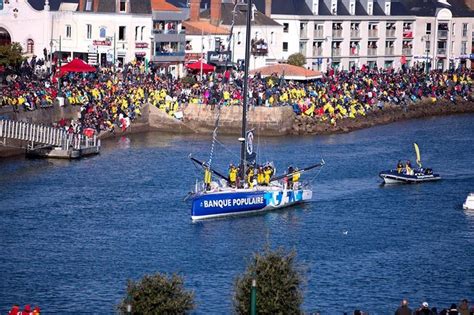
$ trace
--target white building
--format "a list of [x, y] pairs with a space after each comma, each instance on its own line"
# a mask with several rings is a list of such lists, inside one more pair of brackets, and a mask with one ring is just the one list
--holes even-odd
[[[457, 0], [451, 5], [444, 0], [420, 0], [410, 1], [410, 6], [402, 1], [376, 0], [255, 0], [258, 9], [264, 12], [271, 8], [271, 18], [283, 25], [282, 48], [283, 58], [287, 58], [290, 54], [301, 52], [307, 57], [307, 67], [324, 71], [330, 66], [345, 69], [364, 65], [382, 67], [400, 67], [405, 60], [409, 66], [426, 58], [426, 45], [431, 45], [431, 49], [428, 53], [428, 58], [436, 60], [437, 67], [447, 69], [450, 59], [452, 66], [462, 62], [470, 66], [469, 56], [472, 45], [472, 27], [474, 13]], [[433, 32], [426, 34], [426, 23], [431, 23]], [[445, 24], [448, 24], [449, 32], [444, 32]]]
[[36, 55], [40, 58], [44, 58], [44, 49], [47, 49], [46, 54], [49, 50], [49, 44], [51, 36], [51, 23], [49, 23], [51, 14], [48, 1], [47, 0], [43, 10], [36, 10], [27, 0], [13, 0], [9, 1], [2, 1], [2, 5], [0, 5], [0, 44], [8, 44], [15, 41], [21, 45], [26, 56], [30, 57]]

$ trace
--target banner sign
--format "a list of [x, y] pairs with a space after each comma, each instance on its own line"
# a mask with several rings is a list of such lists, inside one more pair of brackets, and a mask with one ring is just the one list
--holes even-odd
[[144, 42], [140, 43], [135, 43], [135, 47], [138, 48], [148, 48], [148, 43]]
[[94, 40], [93, 43], [93, 45], [98, 46], [111, 46], [111, 41], [107, 40]]

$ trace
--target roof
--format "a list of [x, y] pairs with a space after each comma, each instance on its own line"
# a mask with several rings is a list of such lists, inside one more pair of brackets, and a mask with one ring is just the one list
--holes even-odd
[[172, 4], [171, 4], [164, 0], [150, 0], [151, 2], [151, 6], [153, 11], [181, 11], [180, 9]]
[[283, 75], [286, 79], [293, 80], [310, 80], [315, 79], [323, 77], [322, 76], [321, 72], [307, 69], [300, 67], [288, 64], [274, 64], [276, 65], [271, 65], [263, 67], [250, 71], [250, 75], [254, 75], [259, 72], [263, 77], [272, 76], [270, 75], [276, 74], [279, 76]]
[[[305, 0], [272, 0], [271, 10], [272, 14], [295, 15], [312, 15], [312, 12], [308, 6]], [[265, 0], [254, 0], [254, 3], [260, 12], [265, 12]]]
[[201, 20], [199, 21], [185, 21], [184, 20], [183, 25], [186, 29], [186, 35], [200, 35], [204, 34], [223, 35], [228, 35], [230, 31], [228, 29], [221, 27], [213, 25], [208, 21], [205, 21]]
[[436, 0], [401, 0], [405, 5], [409, 9], [410, 15], [425, 16], [435, 16], [438, 9], [447, 8], [452, 12], [453, 17], [474, 17], [474, 11], [469, 8], [463, 0], [448, 0], [448, 4], [443, 3]]
[[[222, 3], [221, 10], [221, 25], [231, 25], [233, 18], [234, 4], [230, 3]], [[252, 20], [252, 25], [281, 26], [276, 21], [268, 17], [264, 14], [257, 10], [255, 13], [255, 17], [253, 21]], [[238, 4], [236, 7], [235, 14], [234, 25], [246, 25], [247, 4]], [[210, 18], [210, 9], [201, 12], [201, 18], [208, 19]]]
[[[56, 11], [58, 10], [61, 3], [79, 3], [79, 0], [51, 0], [49, 1], [51, 10]], [[34, 9], [39, 10], [43, 10], [44, 8], [44, 6], [45, 0], [28, 0], [28, 2]]]

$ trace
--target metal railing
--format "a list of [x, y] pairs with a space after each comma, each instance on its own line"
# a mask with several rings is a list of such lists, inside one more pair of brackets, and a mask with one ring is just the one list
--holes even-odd
[[438, 38], [447, 38], [448, 36], [448, 30], [438, 30]]
[[412, 55], [412, 48], [403, 48], [402, 50], [402, 54], [407, 56], [408, 55]]
[[316, 29], [318, 30], [314, 30], [314, 38], [324, 38], [324, 31], [320, 29]]
[[309, 37], [307, 35], [307, 29], [300, 29], [300, 38], [305, 38]]
[[90, 138], [81, 134], [70, 134], [65, 130], [60, 128], [38, 125], [24, 122], [8, 120], [0, 120], [0, 136], [4, 141], [8, 139], [24, 141], [29, 143], [29, 147], [33, 148], [37, 144], [58, 147], [60, 147], [65, 150], [73, 149], [78, 150], [87, 148], [100, 146], [100, 141], [95, 134], [92, 138]]
[[370, 29], [372, 30], [369, 30], [368, 35], [368, 37], [373, 37], [371, 38], [378, 37], [378, 30], [374, 29]]
[[339, 48], [332, 48], [332, 56], [340, 56], [341, 54], [341, 49]]
[[376, 56], [377, 54], [377, 48], [368, 48], [368, 56]]
[[332, 33], [333, 38], [342, 38], [342, 31], [341, 29], [335, 30], [333, 28]]
[[385, 50], [385, 55], [394, 55], [394, 48], [392, 47], [386, 47]]
[[392, 29], [387, 29], [386, 32], [386, 37], [395, 37], [395, 34], [396, 30]]
[[360, 38], [360, 31], [358, 30], [351, 30], [351, 38]]
[[313, 56], [322, 56], [323, 51], [322, 48], [313, 48]]
[[438, 48], [437, 50], [437, 54], [440, 55], [446, 55], [446, 48]]

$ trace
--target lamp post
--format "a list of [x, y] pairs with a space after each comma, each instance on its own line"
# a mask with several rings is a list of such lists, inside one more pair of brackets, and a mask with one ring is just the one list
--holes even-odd
[[254, 278], [252, 279], [251, 294], [251, 305], [250, 314], [252, 315], [256, 315], [256, 279]]
[[131, 314], [132, 312], [132, 304], [131, 306], [132, 300], [130, 294], [128, 294], [125, 303], [126, 301], [126, 312], [127, 314]]
[[[330, 36], [326, 36], [324, 39], [324, 41], [329, 42], [330, 50], [330, 59], [329, 57], [330, 62], [326, 63], [331, 67], [329, 68], [332, 68], [333, 56], [333, 52], [332, 39], [331, 41], [332, 37]], [[328, 69], [325, 70], [328, 71]]]

